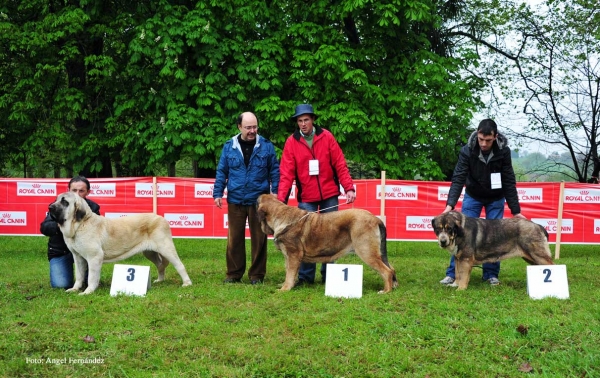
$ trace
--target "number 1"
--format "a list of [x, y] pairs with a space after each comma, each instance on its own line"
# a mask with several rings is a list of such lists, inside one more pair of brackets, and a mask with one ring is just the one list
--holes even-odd
[[344, 281], [348, 281], [348, 268], [346, 268], [342, 270], [344, 273]]

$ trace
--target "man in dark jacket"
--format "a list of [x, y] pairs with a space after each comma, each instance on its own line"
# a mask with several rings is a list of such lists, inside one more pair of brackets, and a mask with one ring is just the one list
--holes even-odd
[[[476, 132], [472, 133], [467, 143], [460, 151], [459, 158], [452, 177], [452, 181], [444, 213], [453, 210], [465, 186], [465, 193], [460, 212], [470, 217], [480, 217], [481, 211], [485, 208], [486, 219], [503, 219], [505, 201], [514, 217], [525, 218], [521, 213], [516, 186], [516, 181], [511, 159], [511, 152], [508, 146], [508, 141], [503, 135], [498, 133], [496, 124], [491, 118], [481, 121]], [[500, 262], [483, 264], [483, 280], [495, 285], [501, 283], [498, 279], [500, 268]], [[452, 256], [444, 279], [440, 281], [441, 284], [454, 286], [455, 276], [455, 263], [454, 256]]]
[[279, 181], [279, 165], [273, 144], [268, 140], [258, 135], [258, 119], [253, 113], [245, 112], [238, 117], [237, 124], [239, 133], [225, 143], [218, 164], [213, 192], [214, 201], [217, 207], [222, 208], [222, 198], [227, 187], [228, 239], [226, 257], [227, 269], [225, 283], [239, 283], [245, 272], [246, 264], [245, 231], [247, 222], [249, 227], [251, 242], [251, 265], [248, 271], [249, 281], [253, 285], [262, 283], [266, 274], [267, 256], [267, 235], [262, 232], [256, 212], [256, 201], [261, 194], [277, 193]]
[[[53, 288], [72, 288], [74, 283], [73, 267], [74, 261], [73, 256], [67, 247], [62, 234], [56, 221], [47, 212], [47, 216], [41, 224], [40, 229], [41, 233], [49, 237], [48, 244], [48, 258], [50, 265], [50, 283]], [[69, 191], [76, 193], [85, 200], [93, 212], [100, 215], [100, 206], [94, 202], [86, 198], [90, 191], [90, 183], [84, 176], [76, 176], [70, 180], [68, 187]]]

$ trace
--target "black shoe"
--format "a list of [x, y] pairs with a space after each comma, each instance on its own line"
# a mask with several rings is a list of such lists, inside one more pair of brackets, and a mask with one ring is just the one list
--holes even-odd
[[227, 278], [222, 282], [225, 283], [240, 283], [241, 281], [241, 279], [239, 278]]
[[252, 285], [262, 284], [263, 283], [263, 279], [252, 279], [250, 282], [251, 286]]

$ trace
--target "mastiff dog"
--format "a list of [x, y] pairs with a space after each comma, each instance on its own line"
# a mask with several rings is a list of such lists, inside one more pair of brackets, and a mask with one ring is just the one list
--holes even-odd
[[521, 257], [530, 264], [537, 265], [554, 265], [548, 243], [548, 233], [542, 226], [528, 220], [520, 218], [513, 218], [489, 220], [465, 216], [461, 212], [451, 211], [432, 218], [432, 226], [440, 247], [446, 250], [455, 257], [456, 281], [452, 286], [458, 286], [458, 290], [465, 290], [468, 285], [473, 265], [489, 262], [495, 262], [513, 257]]
[[287, 291], [293, 288], [300, 266], [301, 262], [327, 263], [335, 260], [352, 251], [366, 263], [380, 274], [384, 282], [384, 289], [379, 293], [387, 293], [397, 286], [395, 271], [387, 260], [386, 228], [381, 220], [366, 210], [356, 209], [351, 209], [320, 214], [288, 206], [277, 199], [274, 195], [264, 194], [257, 199], [257, 213], [263, 232], [268, 235], [273, 235], [275, 245], [283, 254], [285, 258], [286, 277], [283, 285], [280, 290]]
[[152, 213], [143, 213], [112, 219], [106, 218], [93, 213], [85, 201], [75, 193], [68, 192], [59, 195], [54, 203], [49, 205], [49, 213], [57, 222], [65, 240], [67, 246], [74, 256], [76, 271], [76, 280], [73, 287], [66, 292], [76, 292], [82, 288], [85, 277], [86, 265], [88, 269], [88, 287], [80, 294], [89, 294], [95, 291], [99, 284], [101, 267], [104, 262], [113, 262], [125, 259], [141, 252], [156, 265], [158, 272], [158, 278], [155, 282], [160, 282], [164, 280], [165, 267], [171, 262], [183, 280], [183, 286], [188, 286], [192, 284], [184, 266], [179, 258], [172, 240], [172, 236], [169, 224], [163, 217]]

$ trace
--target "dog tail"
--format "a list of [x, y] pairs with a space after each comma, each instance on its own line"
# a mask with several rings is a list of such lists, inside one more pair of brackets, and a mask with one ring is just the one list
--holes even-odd
[[[379, 226], [380, 234], [380, 251], [382, 260], [386, 266], [393, 270], [395, 269], [393, 269], [389, 263], [387, 255], [387, 232], [385, 224], [380, 220]], [[394, 271], [393, 282], [397, 284], [397, 280], [396, 276], [395, 271]]]
[[546, 229], [546, 228], [541, 225], [538, 224], [538, 225], [543, 231], [547, 241], [549, 241], [549, 235]]

